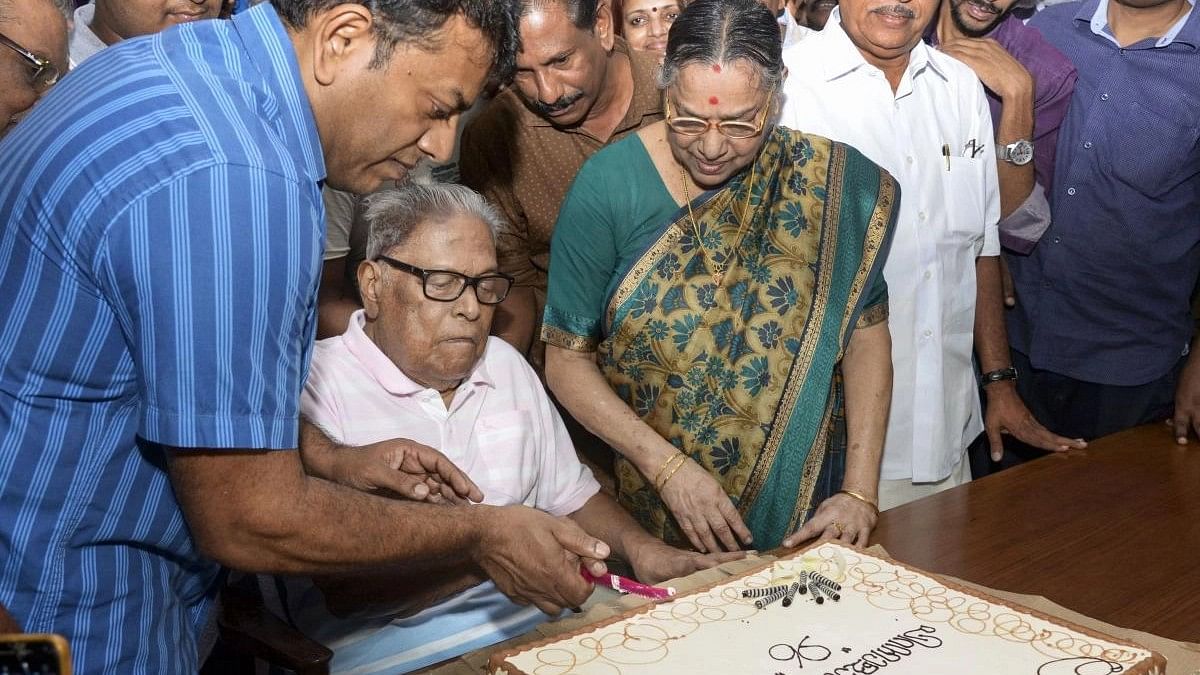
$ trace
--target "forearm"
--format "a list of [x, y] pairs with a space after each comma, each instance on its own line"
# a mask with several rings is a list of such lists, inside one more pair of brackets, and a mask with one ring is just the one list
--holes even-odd
[[[1021, 91], [1005, 96], [996, 133], [996, 142], [999, 147], [1021, 140], [1033, 140], [1034, 122], [1032, 95], [1031, 91]], [[1032, 161], [1022, 166], [1018, 166], [1008, 161], [998, 161], [997, 172], [1000, 189], [1001, 218], [1006, 217], [1022, 205], [1033, 190], [1035, 179], [1035, 167]]]
[[981, 371], [985, 373], [1010, 367], [1011, 359], [1004, 320], [1001, 277], [998, 256], [987, 256], [976, 258], [977, 293], [974, 326], [974, 341], [976, 354]]
[[663, 462], [677, 452], [676, 448], [638, 417], [630, 407], [614, 392], [596, 364], [594, 353], [580, 353], [547, 344], [546, 353], [546, 376], [549, 387], [576, 420], [636, 466], [641, 473], [651, 479]]
[[449, 564], [443, 569], [414, 575], [402, 569], [384, 568], [362, 574], [340, 575], [314, 578], [315, 582], [324, 596], [327, 608], [336, 616], [344, 618], [368, 619], [377, 618], [399, 618], [415, 614], [451, 596], [480, 584], [487, 578], [479, 567], [469, 560]]
[[883, 321], [867, 327], [855, 330], [842, 361], [847, 428], [847, 446], [846, 470], [842, 486], [873, 498], [877, 497], [882, 451], [890, 407], [892, 380], [891, 341], [887, 322]]
[[613, 552], [618, 557], [630, 562], [642, 546], [660, 544], [660, 541], [645, 531], [612, 497], [598, 491], [586, 504], [570, 516], [580, 527], [593, 536], [609, 544]]
[[492, 333], [509, 343], [522, 354], [527, 354], [533, 339], [534, 326], [536, 322], [536, 301], [533, 287], [524, 286], [514, 286], [507, 297], [497, 308], [492, 328]]
[[440, 568], [446, 559], [468, 557], [475, 551], [494, 508], [481, 506], [440, 506], [378, 497], [305, 475], [297, 452], [169, 451], [168, 470], [186, 520], [202, 552], [228, 567], [250, 572], [313, 575], [349, 572], [374, 566], [393, 565], [414, 572]]

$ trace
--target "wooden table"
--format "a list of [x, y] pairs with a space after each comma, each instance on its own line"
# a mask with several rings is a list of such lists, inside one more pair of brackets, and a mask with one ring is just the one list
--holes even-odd
[[1065, 607], [1115, 625], [1146, 631], [1175, 640], [1200, 642], [1200, 443], [1177, 446], [1168, 427], [1151, 424], [1094, 441], [1086, 451], [1042, 458], [883, 513], [870, 543], [882, 544], [894, 558], [932, 572], [948, 574], [996, 589], [1044, 596]]

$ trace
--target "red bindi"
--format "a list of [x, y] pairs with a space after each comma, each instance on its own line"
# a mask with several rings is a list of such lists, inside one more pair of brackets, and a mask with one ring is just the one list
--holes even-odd
[[714, 96], [710, 96], [708, 100], [708, 102], [712, 105], [718, 105], [719, 101], [718, 97]]
[[711, 68], [714, 73], [721, 73], [722, 71], [720, 64], [713, 64]]

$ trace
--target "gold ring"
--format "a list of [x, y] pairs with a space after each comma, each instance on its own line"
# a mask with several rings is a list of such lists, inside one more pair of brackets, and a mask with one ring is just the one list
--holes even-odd
[[840, 538], [844, 533], [844, 527], [842, 523], [836, 521], [831, 524], [837, 531], [837, 536]]

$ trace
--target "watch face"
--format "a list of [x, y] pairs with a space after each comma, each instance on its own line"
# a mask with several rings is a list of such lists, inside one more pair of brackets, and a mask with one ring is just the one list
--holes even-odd
[[1010, 161], [1014, 164], [1019, 166], [1027, 164], [1032, 160], [1034, 149], [1031, 142], [1024, 140], [1019, 140], [1009, 146], [1010, 152]]

